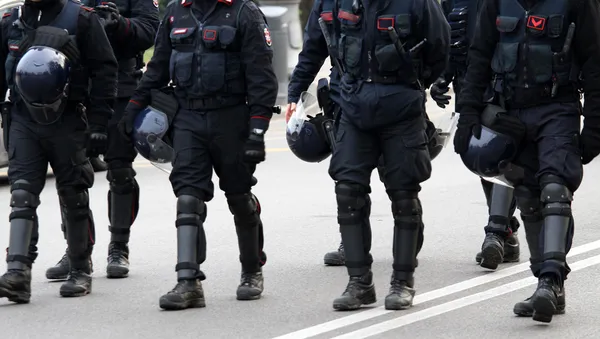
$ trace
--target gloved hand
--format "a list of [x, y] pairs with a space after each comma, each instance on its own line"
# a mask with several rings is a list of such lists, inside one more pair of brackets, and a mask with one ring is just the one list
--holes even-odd
[[108, 138], [106, 127], [102, 126], [94, 125], [90, 125], [86, 132], [86, 155], [91, 158], [96, 157], [102, 154], [106, 154]]
[[265, 161], [266, 157], [265, 145], [264, 140], [264, 132], [255, 130], [250, 133], [250, 134], [244, 146], [244, 161], [251, 164], [257, 164], [261, 162]]
[[119, 122], [117, 127], [122, 136], [128, 140], [129, 140], [133, 129], [133, 124], [137, 115], [145, 108], [131, 101], [130, 101], [126, 107], [124, 111], [123, 116]]
[[430, 88], [430, 95], [432, 98], [440, 108], [444, 108], [450, 103], [451, 96], [445, 95], [449, 90], [449, 83], [443, 78], [438, 78], [432, 85]]
[[481, 138], [481, 126], [480, 115], [477, 113], [460, 113], [456, 133], [454, 139], [454, 148], [456, 153], [461, 154], [465, 152], [468, 148], [471, 136], [475, 136], [477, 138]]
[[104, 27], [107, 32], [113, 32], [118, 29], [119, 25], [121, 25], [124, 20], [120, 14], [119, 10], [116, 4], [112, 2], [103, 2], [102, 5], [97, 6], [94, 8], [100, 17], [104, 22]]
[[600, 126], [590, 126], [584, 122], [584, 126], [581, 133], [581, 144], [582, 160], [583, 164], [588, 164], [596, 157], [600, 154]]

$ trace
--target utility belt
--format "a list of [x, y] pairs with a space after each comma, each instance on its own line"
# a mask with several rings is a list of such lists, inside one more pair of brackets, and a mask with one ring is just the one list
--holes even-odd
[[199, 111], [213, 110], [248, 104], [245, 96], [218, 96], [216, 97], [210, 97], [194, 99], [178, 98], [179, 105], [182, 109], [191, 110], [201, 110]]
[[552, 84], [547, 85], [525, 88], [512, 87], [505, 90], [499, 90], [495, 87], [495, 92], [502, 98], [506, 109], [515, 109], [531, 107], [557, 102], [574, 102], [580, 100], [580, 95], [575, 84], [559, 86], [554, 96], [552, 96]]

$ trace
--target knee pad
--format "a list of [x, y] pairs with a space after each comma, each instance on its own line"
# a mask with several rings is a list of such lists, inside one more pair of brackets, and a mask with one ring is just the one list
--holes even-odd
[[543, 220], [542, 209], [542, 204], [539, 198], [539, 195], [533, 192], [527, 188], [523, 186], [516, 187], [514, 192], [523, 222], [528, 223], [532, 223], [539, 222]]
[[573, 197], [571, 191], [564, 185], [559, 183], [548, 183], [542, 188], [541, 199], [544, 205], [543, 212], [543, 216], [555, 215], [559, 216], [572, 217], [571, 204]]
[[226, 196], [227, 201], [230, 211], [234, 217], [235, 225], [241, 227], [257, 227], [260, 222], [258, 201], [251, 192], [244, 194], [239, 194]]
[[343, 182], [337, 182], [335, 189], [336, 197], [338, 208], [338, 222], [340, 226], [349, 225], [354, 225], [362, 223], [366, 214], [370, 207], [370, 200], [368, 196], [368, 191], [363, 185]]
[[395, 227], [399, 227], [409, 229], [419, 229], [423, 225], [422, 220], [422, 207], [418, 197], [418, 193], [410, 191], [395, 191], [390, 193], [390, 197], [392, 201], [392, 211], [394, 218]]
[[10, 205], [12, 210], [9, 216], [9, 220], [17, 219], [36, 220], [36, 210], [40, 203], [39, 196], [31, 193], [32, 189], [30, 183], [25, 180], [17, 180], [11, 187], [11, 200]]
[[110, 168], [107, 173], [107, 179], [109, 182], [110, 187], [110, 191], [119, 194], [128, 194], [132, 193], [137, 185], [135, 178], [136, 173], [134, 169], [130, 167], [125, 167], [123, 168]]
[[205, 202], [193, 196], [189, 195], [180, 195], [177, 200], [177, 214], [176, 227], [183, 226], [191, 226], [202, 227], [206, 218], [206, 207]]
[[87, 190], [78, 190], [71, 188], [59, 188], [58, 193], [61, 206], [64, 217], [67, 222], [75, 222], [83, 220], [89, 220], [90, 215], [89, 208], [89, 196]]

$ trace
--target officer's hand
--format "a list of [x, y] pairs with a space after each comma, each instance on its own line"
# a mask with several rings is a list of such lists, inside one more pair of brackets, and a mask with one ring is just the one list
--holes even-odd
[[454, 139], [454, 148], [456, 153], [460, 154], [464, 153], [468, 149], [471, 136], [475, 136], [477, 138], [481, 138], [481, 128], [480, 115], [476, 113], [466, 114], [460, 113], [456, 133]]
[[86, 133], [86, 155], [91, 158], [96, 157], [102, 154], [105, 154], [107, 149], [108, 136], [107, 135], [106, 127], [94, 125], [90, 125]]
[[297, 106], [297, 104], [295, 103], [288, 103], [287, 107], [286, 108], [286, 123], [288, 123], [291, 117], [295, 111]]
[[137, 116], [143, 109], [143, 107], [133, 102], [129, 102], [124, 111], [123, 117], [121, 119], [118, 124], [118, 129], [121, 134], [125, 139], [129, 140], [133, 129], [133, 124]]
[[113, 2], [107, 2], [95, 7], [96, 11], [104, 22], [103, 23], [104, 27], [107, 32], [112, 32], [116, 30], [119, 26], [123, 20], [119, 12], [118, 7]]
[[430, 89], [430, 94], [432, 98], [440, 108], [444, 108], [450, 103], [451, 96], [445, 95], [449, 90], [449, 83], [443, 78], [438, 78], [432, 85]]
[[600, 154], [600, 126], [596, 127], [595, 125], [594, 127], [586, 126], [584, 122], [584, 127], [581, 133], [581, 144], [582, 160], [583, 164], [588, 164], [596, 157]]
[[244, 161], [251, 164], [257, 164], [261, 162], [265, 161], [266, 157], [265, 145], [264, 140], [264, 135], [259, 135], [252, 132], [245, 144], [244, 149]]
[[103, 2], [102, 5], [96, 6], [94, 9], [98, 12], [100, 16], [110, 15], [112, 13], [117, 15], [121, 15], [120, 14], [119, 10], [116, 4], [112, 2]]

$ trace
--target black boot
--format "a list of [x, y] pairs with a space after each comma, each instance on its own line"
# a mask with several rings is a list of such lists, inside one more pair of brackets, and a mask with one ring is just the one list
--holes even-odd
[[[525, 301], [517, 302], [514, 306], [513, 311], [515, 315], [523, 317], [532, 317], [534, 312], [533, 303], [532, 296], [524, 300]], [[557, 299], [556, 310], [554, 314], [555, 315], [565, 314], [565, 309], [566, 303], [564, 289], [563, 287], [562, 294], [557, 295]]]
[[264, 282], [263, 276], [262, 272], [257, 272], [253, 273], [241, 273], [241, 279], [240, 284], [237, 289], [237, 300], [255, 300], [260, 299], [262, 293], [264, 288], [263, 286]]
[[50, 280], [66, 280], [69, 273], [69, 264], [67, 254], [65, 253], [55, 266], [51, 267], [46, 270], [46, 278]]
[[31, 270], [28, 268], [23, 270], [9, 269], [5, 274], [0, 277], [0, 298], [8, 298], [9, 301], [20, 304], [30, 303], [31, 294]]
[[550, 275], [544, 275], [539, 280], [538, 286], [531, 299], [533, 309], [533, 313], [532, 317], [534, 321], [537, 321], [547, 323], [551, 322], [553, 315], [558, 313], [561, 305], [564, 313], [565, 301], [565, 297], [564, 286], [558, 277]]
[[200, 279], [188, 279], [186, 280], [180, 280], [172, 290], [159, 299], [159, 307], [165, 310], [182, 310], [190, 308], [199, 308], [206, 307], [202, 285]]
[[129, 249], [127, 244], [123, 243], [111, 242], [109, 246], [109, 250], [107, 262], [108, 262], [106, 270], [108, 278], [124, 278], [128, 276], [129, 270], [129, 262], [128, 258], [129, 254]]
[[504, 255], [504, 238], [500, 235], [493, 233], [487, 233], [482, 246], [481, 255], [482, 259], [479, 266], [493, 270], [497, 269], [498, 265], [503, 261]]
[[373, 275], [370, 270], [368, 273], [362, 276], [350, 276], [346, 289], [340, 297], [336, 298], [333, 302], [333, 309], [343, 311], [359, 309], [363, 305], [368, 305], [377, 302], [375, 288], [373, 282]]
[[[520, 245], [517, 233], [511, 233], [504, 241], [504, 249], [503, 254], [504, 252], [502, 263], [512, 263], [520, 261]], [[480, 264], [482, 260], [482, 252], [478, 252], [476, 256], [476, 263]]]
[[344, 242], [340, 242], [339, 248], [337, 250], [326, 253], [324, 257], [324, 264], [328, 266], [341, 266], [345, 265], [345, 253], [343, 243]]
[[389, 294], [385, 297], [385, 309], [390, 310], [403, 310], [412, 307], [413, 301], [416, 291], [412, 286], [413, 284], [406, 281], [396, 279], [392, 278]]
[[67, 281], [61, 286], [60, 291], [60, 295], [63, 297], [81, 297], [90, 294], [92, 291], [92, 278], [89, 270], [85, 269], [71, 269], [67, 278]]

